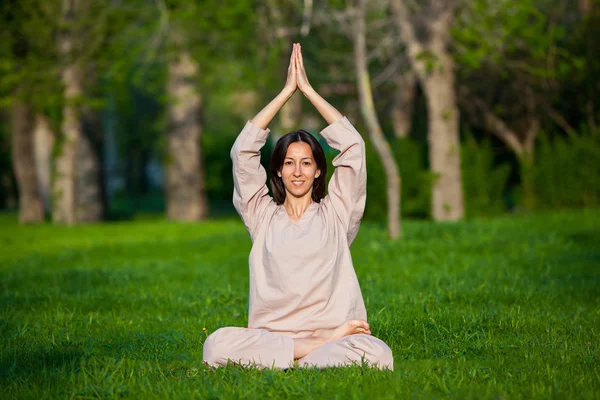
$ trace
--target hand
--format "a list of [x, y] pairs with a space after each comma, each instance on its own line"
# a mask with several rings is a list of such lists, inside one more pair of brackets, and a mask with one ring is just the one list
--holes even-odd
[[297, 51], [295, 61], [297, 73], [297, 86], [300, 91], [305, 95], [313, 89], [309, 82], [306, 73], [303, 63], [303, 61], [300, 44], [297, 44]]
[[296, 91], [297, 87], [297, 70], [296, 55], [299, 50], [299, 45], [294, 43], [292, 53], [290, 59], [290, 63], [288, 69], [287, 77], [285, 85], [283, 91], [290, 96]]

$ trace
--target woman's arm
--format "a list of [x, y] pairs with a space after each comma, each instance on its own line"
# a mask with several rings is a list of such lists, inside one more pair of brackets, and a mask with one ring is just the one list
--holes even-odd
[[266, 183], [267, 177], [266, 171], [260, 162], [260, 152], [267, 140], [269, 130], [261, 129], [248, 122], [238, 136], [230, 152], [233, 165], [233, 180], [234, 184], [233, 199], [233, 205], [238, 212], [253, 240], [258, 226], [264, 214], [273, 202], [269, 195]]
[[231, 157], [233, 164], [233, 177], [234, 183], [233, 204], [244, 222], [253, 240], [264, 213], [275, 204], [269, 195], [266, 183], [267, 177], [266, 171], [260, 162], [260, 152], [267, 140], [269, 132], [267, 126], [279, 110], [297, 89], [295, 56], [297, 51], [297, 45], [294, 45], [288, 71], [288, 77], [283, 90], [262, 110], [255, 116], [253, 120], [249, 121], [238, 136], [231, 150]]
[[337, 217], [346, 230], [348, 244], [350, 245], [356, 236], [363, 215], [366, 198], [366, 178], [365, 145], [360, 134], [342, 114], [316, 92], [308, 81], [304, 67], [301, 52], [299, 51], [296, 58], [296, 65], [298, 77], [298, 87], [330, 125], [321, 132], [329, 146], [341, 152], [332, 160], [335, 171], [329, 182], [328, 191], [325, 202], [331, 205]]
[[352, 243], [357, 234], [364, 211], [366, 199], [366, 182], [367, 176], [365, 150], [365, 144], [361, 136], [358, 132], [346, 118], [342, 118], [321, 131], [321, 136], [326, 139], [329, 146], [341, 152], [334, 159], [332, 163], [335, 169], [328, 185], [328, 194], [325, 198], [324, 202], [331, 205], [337, 217], [344, 227], [347, 235], [348, 245]]
[[297, 67], [296, 58], [299, 51], [299, 45], [294, 43], [292, 53], [290, 59], [290, 63], [286, 83], [282, 91], [266, 106], [251, 120], [252, 124], [261, 129], [266, 129], [269, 124], [277, 113], [295, 92], [297, 88]]
[[298, 45], [295, 62], [297, 73], [298, 88], [307, 98], [330, 125], [343, 118], [343, 115], [334, 107], [316, 92], [309, 82], [304, 68], [300, 45]]

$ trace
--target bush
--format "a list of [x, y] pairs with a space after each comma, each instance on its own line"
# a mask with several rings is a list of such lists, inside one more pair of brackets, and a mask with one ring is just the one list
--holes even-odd
[[503, 199], [511, 167], [506, 163], [494, 166], [494, 156], [490, 141], [485, 139], [478, 144], [472, 135], [467, 135], [467, 140], [461, 147], [461, 168], [462, 172], [466, 217], [475, 217], [490, 216], [500, 214], [506, 210], [506, 205]]
[[[401, 180], [401, 211], [403, 217], [426, 218], [430, 216], [431, 178], [424, 161], [422, 145], [411, 139], [395, 139], [391, 146], [400, 170]], [[365, 213], [365, 219], [374, 221], [385, 222], [387, 217], [386, 177], [384, 168], [377, 153], [368, 139], [366, 139], [367, 169], [368, 178], [367, 183], [367, 203]]]
[[534, 189], [536, 194], [536, 208], [544, 209], [587, 207], [600, 205], [600, 153], [600, 135], [585, 129], [581, 134], [568, 137], [559, 137], [551, 138], [545, 135], [541, 137], [536, 152], [533, 170]]

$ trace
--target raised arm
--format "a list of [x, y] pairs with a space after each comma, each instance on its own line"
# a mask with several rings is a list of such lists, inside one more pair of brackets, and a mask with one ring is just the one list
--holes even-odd
[[304, 67], [300, 44], [298, 46], [297, 55], [295, 59], [297, 72], [298, 88], [313, 105], [322, 116], [326, 120], [328, 124], [332, 124], [337, 121], [343, 118], [342, 114], [315, 91], [309, 82]]
[[294, 44], [286, 84], [281, 92], [250, 121], [248, 121], [236, 140], [231, 150], [231, 157], [233, 164], [234, 192], [233, 197], [233, 204], [244, 222], [253, 240], [260, 222], [267, 209], [275, 204], [269, 195], [266, 183], [267, 176], [264, 168], [260, 162], [260, 151], [266, 142], [269, 132], [268, 125], [280, 109], [293, 94], [297, 87], [297, 78], [295, 56], [298, 47]]
[[255, 126], [249, 120], [236, 140], [231, 150], [231, 157], [233, 164], [233, 178], [234, 184], [233, 203], [253, 240], [261, 217], [272, 202], [266, 183], [266, 172], [260, 161], [260, 151], [266, 142], [269, 131]]
[[331, 205], [337, 217], [342, 223], [346, 231], [349, 246], [356, 236], [364, 211], [366, 199], [366, 174], [365, 145], [361, 136], [348, 120], [334, 107], [319, 95], [312, 87], [308, 81], [303, 63], [301, 50], [296, 58], [296, 62], [298, 77], [298, 87], [330, 125], [320, 133], [331, 147], [341, 152], [333, 159], [334, 173], [329, 182], [327, 195], [325, 201]]
[[261, 129], [266, 129], [268, 125], [283, 106], [295, 92], [297, 88], [297, 68], [295, 60], [296, 56], [299, 51], [299, 45], [294, 43], [292, 53], [290, 59], [290, 64], [288, 69], [288, 73], [285, 85], [282, 91], [266, 106], [252, 119], [253, 125]]
[[333, 159], [334, 172], [328, 184], [328, 194], [324, 200], [330, 203], [339, 219], [345, 227], [349, 246], [357, 235], [364, 211], [366, 200], [366, 184], [367, 174], [366, 167], [365, 144], [361, 136], [346, 117], [342, 118], [325, 128], [321, 133], [329, 145], [329, 146], [341, 152]]

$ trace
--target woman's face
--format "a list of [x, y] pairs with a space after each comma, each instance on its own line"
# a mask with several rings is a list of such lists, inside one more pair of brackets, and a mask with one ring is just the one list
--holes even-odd
[[312, 192], [313, 183], [315, 179], [319, 177], [320, 172], [314, 159], [310, 145], [304, 142], [292, 142], [288, 147], [282, 168], [278, 174], [282, 179], [286, 192], [286, 196], [290, 195], [297, 198], [301, 198], [308, 194], [310, 196]]

